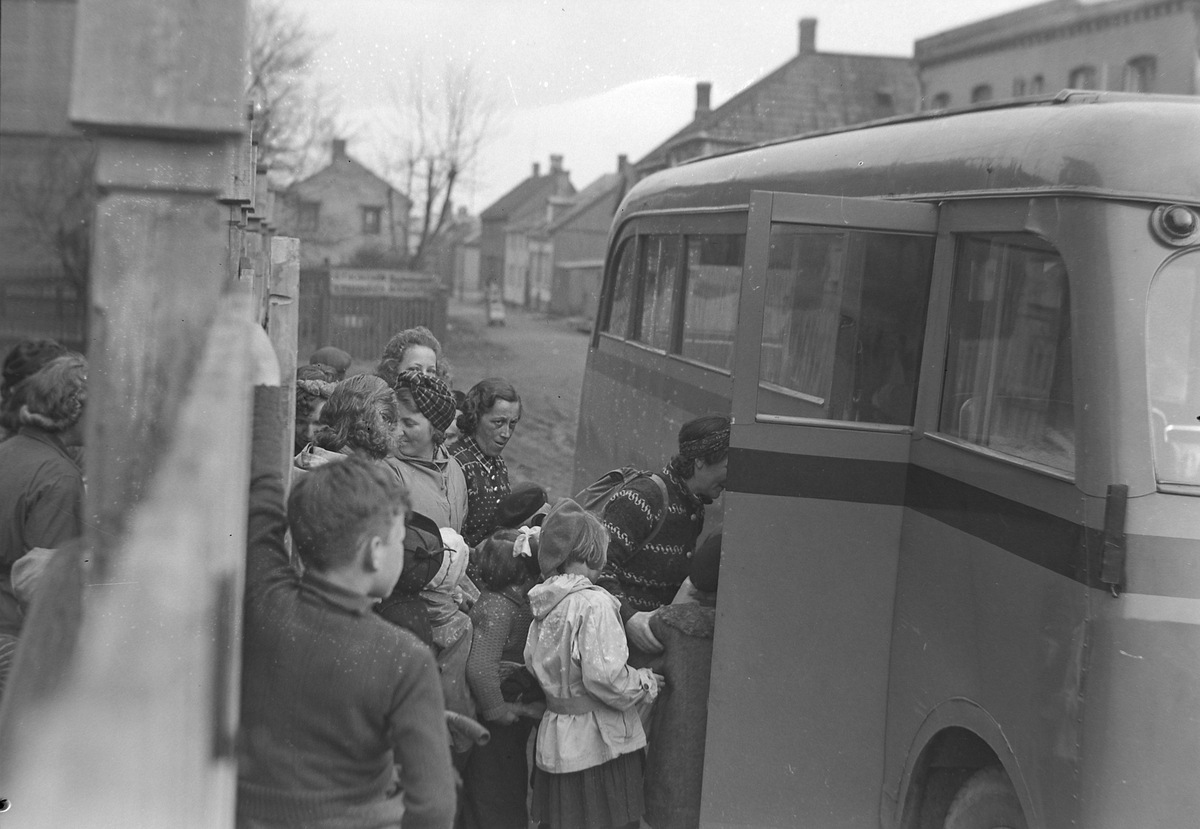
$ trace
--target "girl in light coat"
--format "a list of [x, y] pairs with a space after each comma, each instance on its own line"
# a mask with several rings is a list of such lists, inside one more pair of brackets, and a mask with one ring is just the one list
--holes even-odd
[[654, 701], [663, 681], [659, 674], [627, 666], [628, 648], [616, 598], [593, 583], [605, 565], [608, 537], [600, 521], [570, 499], [559, 499], [543, 523], [538, 558], [545, 582], [529, 590], [529, 601], [534, 617], [524, 651], [525, 663], [546, 693], [546, 707], [537, 736], [531, 817], [555, 829], [605, 829], [637, 825], [643, 812], [642, 773], [646, 737], [635, 705]]

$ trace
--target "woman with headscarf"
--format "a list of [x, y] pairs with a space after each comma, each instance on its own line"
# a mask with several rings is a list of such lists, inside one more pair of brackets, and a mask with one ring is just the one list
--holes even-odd
[[300, 453], [312, 442], [321, 411], [336, 385], [335, 372], [331, 367], [315, 364], [298, 367], [296, 374], [295, 434], [294, 439], [295, 452]]
[[408, 370], [399, 374], [393, 386], [398, 406], [395, 449], [387, 462], [398, 474], [409, 490], [413, 510], [430, 518], [440, 527], [447, 527], [461, 533], [468, 506], [467, 486], [460, 464], [448, 454], [444, 444], [446, 431], [454, 420], [456, 402], [452, 393], [438, 377], [416, 370]]
[[499, 504], [511, 491], [507, 467], [501, 455], [514, 432], [521, 415], [521, 400], [514, 387], [506, 379], [489, 378], [479, 382], [467, 392], [459, 419], [460, 441], [455, 457], [461, 466], [466, 479], [468, 498], [468, 509], [462, 532], [468, 544], [473, 546], [489, 536], [499, 526], [496, 515]]

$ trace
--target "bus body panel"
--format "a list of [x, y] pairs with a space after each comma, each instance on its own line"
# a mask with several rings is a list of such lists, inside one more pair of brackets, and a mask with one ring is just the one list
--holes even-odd
[[[724, 546], [713, 663], [721, 669], [712, 673], [701, 817], [701, 826], [811, 826], [871, 829], [878, 826], [878, 792], [881, 775], [889, 633], [901, 507], [728, 492], [725, 513], [725, 536], [738, 542]], [[877, 575], [864, 590], [861, 573]]]
[[[1009, 773], [1031, 827], [1183, 826], [1200, 811], [1200, 507], [1195, 496], [1162, 491], [1156, 481], [1147, 386], [1147, 296], [1156, 270], [1176, 252], [1149, 232], [1155, 203], [1200, 203], [1200, 107], [1194, 102], [1120, 102], [999, 108], [810, 137], [684, 165], [640, 182], [615, 216], [609, 255], [638, 222], [672, 220], [685, 232], [712, 211], [749, 210], [733, 378], [599, 333], [613, 273], [607, 270], [597, 327], [585, 387], [577, 462], [583, 482], [634, 457], [657, 461], [680, 422], [724, 402], [734, 414], [702, 809], [704, 827], [898, 826], [924, 792], [921, 765], [938, 735], [960, 728], [982, 740]], [[937, 245], [913, 430], [873, 430], [855, 424], [784, 422], [758, 416], [764, 286], [773, 204], [786, 192], [883, 199], [915, 198], [938, 205]], [[1068, 272], [1076, 459], [1072, 474], [996, 453], [938, 432], [957, 236], [1030, 232], [1054, 248]], [[1123, 587], [1101, 584], [1109, 485], [1128, 485]], [[586, 426], [591, 411], [610, 413], [622, 427]]]

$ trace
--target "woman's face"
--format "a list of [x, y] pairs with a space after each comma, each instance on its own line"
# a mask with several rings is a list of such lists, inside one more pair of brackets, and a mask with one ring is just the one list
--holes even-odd
[[496, 458], [501, 454], [514, 432], [520, 417], [520, 403], [498, 399], [490, 410], [481, 415], [475, 430], [474, 438], [485, 455]]
[[402, 401], [398, 401], [399, 416], [395, 429], [396, 448], [400, 455], [414, 458], [431, 459], [434, 453], [433, 428], [429, 420], [418, 411], [409, 407]]
[[425, 374], [436, 375], [437, 362], [435, 352], [431, 348], [420, 345], [411, 345], [405, 351], [399, 369], [400, 371], [415, 370]]

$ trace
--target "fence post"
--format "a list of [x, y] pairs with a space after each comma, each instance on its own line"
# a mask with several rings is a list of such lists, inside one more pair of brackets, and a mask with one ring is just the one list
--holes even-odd
[[239, 261], [226, 210], [215, 198], [225, 189], [245, 125], [242, 99], [246, 0], [78, 0], [71, 110], [72, 121], [98, 139], [96, 177], [101, 193], [96, 210], [91, 278], [90, 381], [86, 427], [87, 529], [80, 554], [58, 556], [31, 609], [0, 718], [0, 790], [10, 803], [4, 827], [99, 825], [232, 827], [235, 780], [232, 752], [240, 658], [240, 584], [244, 555], [250, 400], [246, 348], [249, 290], [226, 290], [229, 263]]
[[285, 488], [290, 484], [293, 444], [290, 435], [294, 434], [297, 355], [300, 306], [299, 289], [300, 239], [276, 236], [270, 242], [271, 279], [269, 301], [268, 332], [279, 358], [283, 385], [280, 404], [284, 407], [282, 422], [286, 425], [289, 438], [284, 441], [284, 464]]

